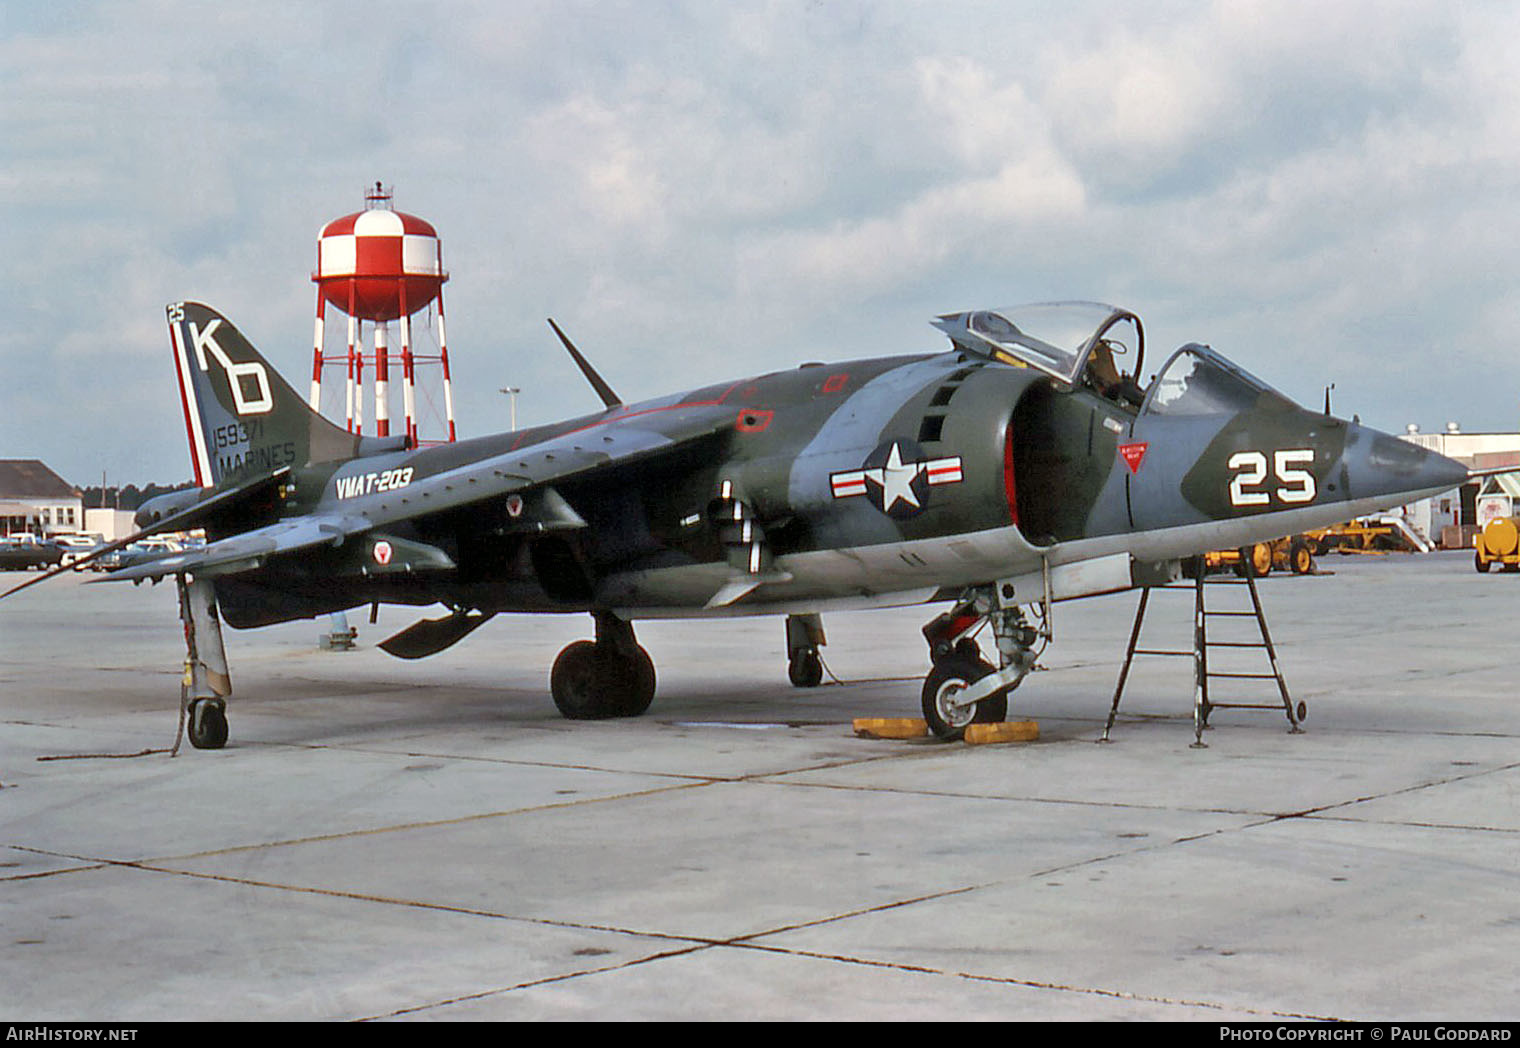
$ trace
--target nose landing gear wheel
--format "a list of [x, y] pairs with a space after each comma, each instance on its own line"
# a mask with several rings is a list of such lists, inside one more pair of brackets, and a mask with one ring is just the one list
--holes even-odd
[[967, 726], [973, 723], [995, 723], [1005, 721], [1007, 714], [1007, 692], [985, 699], [973, 706], [955, 706], [954, 701], [966, 688], [994, 670], [984, 662], [955, 653], [937, 662], [925, 679], [922, 694], [922, 712], [932, 733], [938, 738], [949, 741], [962, 738]]

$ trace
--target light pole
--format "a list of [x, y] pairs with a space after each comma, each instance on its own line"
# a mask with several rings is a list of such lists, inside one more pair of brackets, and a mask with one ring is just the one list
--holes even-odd
[[510, 401], [510, 427], [513, 432], [517, 429], [517, 395], [521, 392], [520, 388], [508, 386], [500, 389], [499, 392], [509, 395]]

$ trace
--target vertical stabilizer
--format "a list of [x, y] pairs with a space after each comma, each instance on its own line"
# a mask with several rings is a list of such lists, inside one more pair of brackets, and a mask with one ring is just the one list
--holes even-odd
[[311, 462], [342, 460], [359, 454], [360, 437], [329, 422], [309, 406], [228, 320], [207, 306], [197, 303], [175, 303], [166, 308], [196, 481], [203, 487], [262, 476], [282, 467], [299, 467]]

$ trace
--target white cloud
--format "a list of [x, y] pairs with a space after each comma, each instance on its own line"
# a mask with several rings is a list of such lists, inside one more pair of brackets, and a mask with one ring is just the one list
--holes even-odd
[[[1036, 297], [1105, 297], [1141, 309], [1161, 344], [1175, 331], [1296, 375], [1327, 356], [1396, 371], [1440, 356], [1452, 365], [1422, 382], [1369, 389], [1401, 423], [1424, 402], [1472, 402], [1438, 411], [1488, 426], [1515, 424], [1514, 395], [1460, 381], [1458, 359], [1492, 364], [1507, 341], [1519, 247], [1509, 235], [1520, 163], [1520, 99], [1508, 47], [1520, 20], [1509, 6], [1277, 2], [1033, 5], [513, 3], [489, 4], [185, 5], [162, 1], [10, 11], [0, 54], [7, 160], [0, 182], [8, 326], [0, 354], [31, 377], [9, 392], [0, 443], [33, 440], [66, 371], [78, 402], [102, 403], [111, 380], [84, 362], [109, 337], [148, 383], [169, 383], [160, 312], [168, 299], [195, 296], [219, 306], [296, 376], [310, 353], [312, 243], [322, 222], [359, 206], [359, 189], [378, 177], [397, 187], [397, 205], [437, 224], [453, 276], [446, 292], [463, 427], [479, 433], [505, 414], [494, 387], [523, 385], [523, 411], [540, 421], [589, 407], [542, 321], [556, 314], [628, 397], [816, 358], [904, 351], [938, 344], [923, 322], [932, 311]], [[83, 475], [114, 436], [105, 419], [47, 433], [60, 469]], [[137, 441], [144, 472], [157, 480], [185, 465], [179, 437]]]

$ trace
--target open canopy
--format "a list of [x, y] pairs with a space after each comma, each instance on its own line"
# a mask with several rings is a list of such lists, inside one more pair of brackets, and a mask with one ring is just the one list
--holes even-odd
[[1103, 303], [1075, 301], [1046, 303], [945, 314], [931, 322], [948, 335], [956, 346], [976, 355], [1006, 363], [1037, 368], [1067, 384], [1075, 386], [1093, 350], [1101, 343], [1117, 354], [1134, 353], [1133, 361], [1124, 361], [1124, 371], [1138, 376], [1143, 362], [1144, 336], [1139, 317], [1126, 310]]
[[1130, 311], [1104, 303], [1073, 301], [1034, 304], [940, 315], [931, 323], [947, 334], [958, 349], [1001, 363], [1036, 368], [1070, 387], [1088, 387], [1133, 410], [1166, 415], [1207, 415], [1243, 412], [1261, 403], [1263, 396], [1287, 405], [1287, 397], [1208, 347], [1192, 342], [1177, 350], [1145, 390], [1139, 384], [1144, 357], [1144, 333], [1139, 317]]

